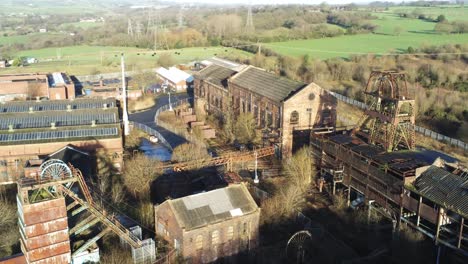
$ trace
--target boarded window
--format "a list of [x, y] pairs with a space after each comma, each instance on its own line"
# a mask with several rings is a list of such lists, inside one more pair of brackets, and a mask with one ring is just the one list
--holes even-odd
[[233, 226], [229, 226], [227, 230], [227, 238], [228, 240], [232, 240], [234, 235], [234, 230]]
[[216, 245], [219, 244], [219, 231], [215, 230], [217, 231], [213, 231], [212, 236], [212, 245]]
[[291, 114], [290, 119], [290, 124], [298, 124], [299, 122], [299, 113], [297, 111], [293, 111]]
[[200, 249], [199, 250], [203, 248], [203, 239], [202, 235], [198, 235], [196, 238], [196, 242], [195, 240], [196, 245], [196, 249]]

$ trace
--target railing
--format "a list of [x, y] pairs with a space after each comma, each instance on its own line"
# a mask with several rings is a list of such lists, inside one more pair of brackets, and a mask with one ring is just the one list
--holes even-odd
[[157, 137], [163, 145], [172, 151], [173, 149], [171, 145], [168, 142], [159, 132], [154, 129], [143, 124], [138, 123], [131, 121], [130, 124], [131, 125], [130, 127], [136, 128], [141, 130], [144, 131], [150, 135], [153, 135]]
[[[446, 136], [420, 126], [415, 126], [415, 131], [427, 137], [430, 137], [435, 140], [442, 142], [447, 143], [451, 145], [462, 149], [466, 151], [468, 150], [468, 143], [466, 143], [460, 140], [452, 138]], [[344, 102], [358, 107], [362, 109], [366, 109], [369, 107], [364, 103], [356, 100], [340, 94], [334, 92], [328, 91], [327, 92], [339, 100]]]
[[159, 121], [158, 119], [161, 112], [169, 111], [172, 108], [170, 107], [175, 108], [181, 105], [190, 103], [190, 98], [187, 98], [183, 99], [179, 99], [173, 102], [170, 103], [172, 104], [167, 104], [160, 107], [158, 109], [155, 114], [154, 119], [154, 121], [157, 125]]

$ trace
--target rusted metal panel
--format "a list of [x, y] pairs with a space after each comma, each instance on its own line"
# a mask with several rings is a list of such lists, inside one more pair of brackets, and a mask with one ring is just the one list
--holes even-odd
[[44, 235], [44, 234], [53, 232], [66, 229], [68, 228], [68, 223], [67, 218], [62, 218], [49, 222], [41, 223], [29, 226], [24, 227], [25, 233], [26, 237], [34, 237]]
[[27, 264], [25, 256], [22, 254], [19, 255], [17, 255], [5, 258], [6, 259], [0, 259], [0, 264]]
[[32, 250], [37, 249], [43, 247], [45, 247], [62, 242], [66, 242], [69, 241], [68, 229], [64, 229], [66, 230], [61, 230], [56, 232], [50, 233], [44, 235], [38, 236], [32, 238], [28, 238], [25, 242], [27, 250]]
[[64, 254], [41, 260], [30, 263], [33, 264], [51, 264], [66, 263], [70, 263], [71, 261], [71, 257], [69, 253], [65, 253], [67, 254]]
[[26, 226], [51, 221], [62, 218], [67, 217], [65, 204], [64, 203], [62, 207], [44, 208], [42, 211], [38, 212], [32, 212], [32, 213], [24, 211], [23, 213], [24, 219]]
[[32, 213], [33, 212], [40, 212], [48, 208], [60, 207], [65, 205], [65, 199], [63, 198], [59, 198], [55, 199], [46, 201], [42, 201], [38, 203], [30, 204], [23, 205], [23, 210], [25, 213], [28, 212]]
[[[56, 256], [66, 254], [70, 255], [70, 243], [71, 242], [67, 241], [45, 247], [32, 250], [26, 253], [27, 259], [31, 262], [42, 260]], [[58, 263], [56, 262], [50, 262], [53, 263]]]

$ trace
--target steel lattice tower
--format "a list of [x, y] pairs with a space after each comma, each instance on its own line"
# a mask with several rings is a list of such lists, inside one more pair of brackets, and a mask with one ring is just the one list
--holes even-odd
[[252, 7], [252, 5], [249, 5], [248, 8], [248, 10], [246, 24], [246, 31], [251, 32], [253, 32], [255, 30], [253, 22]]
[[365, 114], [353, 132], [368, 139], [369, 143], [383, 146], [388, 153], [397, 149], [414, 149], [415, 145], [415, 115], [416, 111], [415, 100], [409, 97], [405, 74], [393, 71], [373, 71], [369, 78], [365, 92], [368, 107], [365, 111]]
[[128, 27], [127, 31], [128, 35], [132, 36], [134, 35], [133, 32], [132, 22], [131, 19], [128, 19]]

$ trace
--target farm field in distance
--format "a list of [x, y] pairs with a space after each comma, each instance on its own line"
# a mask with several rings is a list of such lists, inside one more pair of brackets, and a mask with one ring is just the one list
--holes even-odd
[[[379, 19], [368, 21], [379, 26], [374, 33], [367, 34], [347, 35], [335, 37], [318, 39], [296, 40], [282, 42], [266, 43], [265, 46], [283, 55], [300, 56], [307, 54], [312, 58], [325, 59], [336, 57], [348, 57], [354, 54], [358, 55], [372, 53], [376, 54], [389, 53], [400, 53], [407, 50], [409, 46], [416, 48], [425, 45], [462, 44], [468, 43], [468, 34], [440, 34], [434, 31], [436, 23], [417, 19], [403, 18], [398, 16], [397, 12], [401, 11], [401, 7], [382, 13], [374, 13]], [[457, 7], [445, 8], [433, 8], [421, 8], [423, 11], [436, 17], [440, 14], [445, 14], [449, 22], [459, 19], [467, 20], [468, 12], [467, 8], [462, 9]], [[397, 35], [394, 32], [395, 27], [402, 27], [402, 32]], [[411, 8], [405, 12], [411, 12]]]
[[155, 56], [152, 50], [127, 47], [95, 46], [69, 46], [60, 48], [51, 48], [21, 51], [16, 55], [27, 57], [33, 57], [38, 59], [39, 63], [23, 67], [11, 67], [0, 70], [0, 74], [5, 73], [38, 72], [61, 71], [65, 71], [75, 75], [84, 75], [94, 73], [116, 72], [120, 70], [120, 58], [119, 54], [123, 52], [126, 56], [126, 64], [128, 70], [135, 70], [156, 67], [156, 63], [160, 54], [169, 53], [176, 63], [183, 63], [215, 56], [233, 56], [246, 58], [253, 55], [246, 52], [231, 48], [219, 47], [206, 47], [186, 48], [174, 50], [157, 50]]

